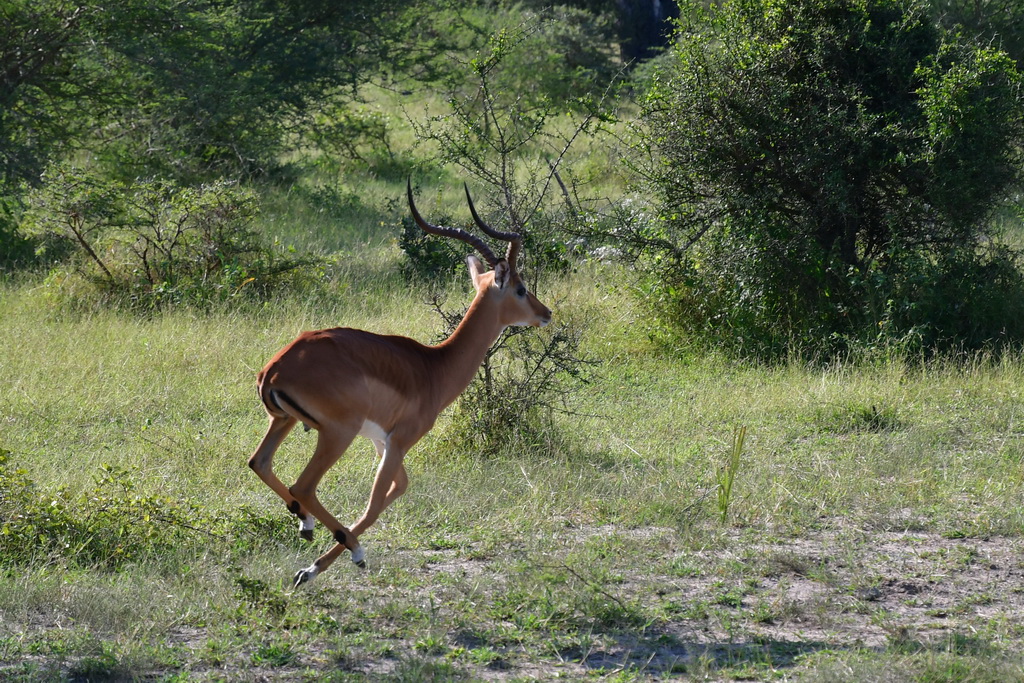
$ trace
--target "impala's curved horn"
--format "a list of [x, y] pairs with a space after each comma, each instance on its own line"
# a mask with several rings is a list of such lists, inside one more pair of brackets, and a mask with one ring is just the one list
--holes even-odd
[[510, 243], [505, 257], [514, 272], [517, 267], [517, 259], [522, 243], [522, 237], [519, 233], [509, 232], [504, 232], [496, 230], [483, 221], [476, 210], [468, 188], [468, 184], [464, 184], [466, 194], [470, 210], [476, 224], [482, 229], [484, 233], [493, 238]]
[[490, 267], [494, 268], [499, 260], [483, 240], [461, 229], [433, 225], [424, 220], [415, 206], [410, 178], [407, 183], [407, 193], [410, 210], [414, 220], [424, 232], [440, 236], [453, 238], [464, 242], [474, 247], [484, 258]]

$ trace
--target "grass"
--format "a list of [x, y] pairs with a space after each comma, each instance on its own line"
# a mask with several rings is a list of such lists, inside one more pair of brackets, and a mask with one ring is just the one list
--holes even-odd
[[[628, 681], [662, 678], [956, 681], [1024, 678], [1023, 576], [1024, 358], [866, 358], [821, 367], [795, 361], [772, 367], [739, 363], [683, 342], [670, 349], [630, 292], [630, 275], [610, 266], [583, 264], [573, 274], [544, 278], [535, 289], [560, 321], [584, 322], [589, 330], [582, 352], [601, 361], [596, 379], [549, 433], [480, 453], [455, 436], [447, 414], [407, 458], [411, 487], [367, 535], [370, 569], [361, 572], [343, 562], [298, 591], [289, 579], [329, 542], [321, 529], [313, 547], [303, 543], [282, 504], [244, 465], [266, 426], [253, 386], [256, 370], [301, 330], [341, 324], [431, 341], [442, 325], [427, 303], [436, 285], [406, 281], [394, 239], [405, 174], [351, 170], [343, 179], [326, 166], [291, 189], [269, 194], [259, 228], [269, 236], [325, 259], [319, 286], [266, 305], [137, 317], [110, 310], [62, 310], [32, 277], [0, 284], [0, 449], [16, 484], [0, 493], [22, 495], [50, 539], [27, 538], [0, 557], [0, 680], [273, 680], [602, 679]], [[324, 479], [320, 497], [344, 521], [352, 521], [365, 505], [375, 466], [372, 446], [360, 439]], [[436, 172], [424, 172], [421, 210], [464, 213], [458, 186]], [[293, 482], [312, 453], [314, 436], [297, 430], [278, 451], [277, 472]], [[445, 286], [452, 306], [470, 301], [467, 276]], [[124, 548], [123, 557], [86, 557], [85, 547]], [[187, 526], [159, 515], [169, 510], [192, 516]]]
[[[623, 276], [595, 267], [547, 284], [540, 296], [557, 302], [558, 315], [598, 319], [586, 349], [603, 361], [599, 376], [548, 448], [488, 453], [460, 451], [447, 439], [445, 418], [408, 458], [412, 488], [369, 534], [370, 571], [339, 565], [307, 589], [291, 591], [287, 579], [317, 552], [299, 541], [281, 504], [243, 464], [264, 429], [251, 378], [266, 358], [301, 329], [343, 322], [430, 339], [438, 325], [418, 288], [402, 287], [384, 266], [377, 275], [353, 277], [338, 299], [290, 300], [263, 311], [177, 312], [146, 320], [104, 310], [70, 315], [49, 309], [39, 290], [22, 285], [4, 288], [0, 344], [11, 351], [0, 359], [0, 445], [43, 495], [88, 495], [103, 464], [122, 469], [139, 494], [193, 502], [213, 520], [209, 529], [186, 530], [173, 551], [110, 567], [78, 565], [72, 555], [7, 562], [0, 580], [0, 672], [8, 679], [174, 677], [200, 678], [418, 678], [550, 676], [636, 680], [667, 674], [753, 679], [792, 674], [829, 680], [851, 669], [865, 680], [962, 680], [961, 671], [990, 670], [1013, 678], [1023, 672], [1015, 613], [1022, 601], [1018, 554], [1021, 545], [1021, 358], [973, 358], [923, 364], [888, 361], [829, 366], [749, 367], [706, 354], [666, 355], [644, 332], [643, 313], [626, 294], [605, 284]], [[323, 482], [322, 497], [347, 520], [361, 510], [373, 475], [372, 447], [358, 442]], [[739, 425], [747, 429], [724, 523], [715, 491]], [[277, 458], [283, 479], [294, 479], [312, 450], [312, 435], [294, 434]], [[922, 583], [919, 593], [902, 593], [892, 583], [907, 576]], [[366, 259], [392, 265], [395, 256], [379, 253]]]

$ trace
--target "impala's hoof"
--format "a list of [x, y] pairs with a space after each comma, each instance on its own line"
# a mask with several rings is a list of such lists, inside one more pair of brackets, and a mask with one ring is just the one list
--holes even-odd
[[308, 542], [312, 542], [314, 540], [314, 536], [313, 529], [300, 529], [300, 537], [304, 540]]
[[365, 569], [366, 568], [365, 555], [365, 551], [362, 546], [358, 546], [352, 551], [351, 558], [352, 561], [357, 567]]
[[293, 588], [295, 588], [314, 579], [318, 573], [318, 567], [314, 565], [308, 568], [300, 570], [296, 573], [293, 579]]

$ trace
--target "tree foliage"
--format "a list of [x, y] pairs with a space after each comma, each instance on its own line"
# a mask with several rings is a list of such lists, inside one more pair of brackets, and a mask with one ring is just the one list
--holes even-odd
[[[960, 303], [972, 307], [972, 297], [1000, 296], [1020, 283], [1011, 253], [992, 244], [991, 215], [1020, 178], [1024, 120], [1020, 75], [1004, 52], [958, 39], [930, 22], [925, 7], [905, 0], [799, 0], [734, 0], [706, 10], [694, 3], [685, 9], [671, 60], [653, 83], [645, 102], [637, 138], [638, 168], [660, 203], [658, 219], [622, 228], [635, 252], [645, 252], [662, 285], [657, 293], [687, 328], [758, 353], [776, 353], [794, 344], [816, 351], [841, 349], [852, 339], [872, 338], [881, 329], [899, 338], [911, 333], [929, 344], [943, 340], [978, 345], [1010, 330], [1003, 316], [964, 328], [921, 303], [921, 290], [944, 287], [971, 295]], [[995, 291], [985, 291], [992, 268], [1003, 274]]]
[[372, 3], [340, 3], [327, 0], [245, 0], [228, 3], [212, 0], [184, 4], [165, 0], [140, 5], [140, 25], [119, 21], [109, 29], [116, 39], [110, 44], [120, 62], [130, 65], [128, 82], [134, 93], [132, 105], [121, 110], [111, 138], [129, 143], [113, 147], [119, 167], [131, 169], [139, 159], [160, 170], [178, 167], [194, 173], [197, 160], [203, 169], [262, 174], [278, 165], [279, 155], [313, 125], [316, 111], [336, 97], [353, 97], [356, 89], [387, 62], [398, 70], [423, 52], [403, 49], [409, 32], [409, 0], [390, 0]]
[[0, 6], [0, 180], [9, 188], [20, 181], [35, 182], [50, 159], [72, 146], [89, 147], [123, 177], [154, 174], [184, 177], [267, 173], [278, 166], [281, 154], [314, 125], [318, 108], [352, 98], [360, 84], [381, 73], [383, 63], [398, 71], [436, 60], [430, 39], [416, 31], [416, 18], [430, 9], [429, 4], [407, 0], [386, 0], [372, 4], [331, 2], [327, 0], [249, 0], [225, 1], [127, 0], [110, 4], [95, 0], [11, 0]]
[[81, 4], [42, 0], [14, 0], [0, 4], [0, 189], [8, 190], [22, 181], [36, 181], [50, 155], [65, 150], [72, 141], [86, 133], [90, 118], [83, 113], [89, 110], [98, 120], [105, 106], [117, 98], [97, 66], [87, 59], [89, 36], [93, 34], [98, 8]]
[[1024, 5], [1016, 0], [932, 0], [930, 4], [937, 21], [951, 30], [959, 31], [986, 44], [992, 44], [1004, 51], [1014, 59], [1019, 69], [1024, 68]]

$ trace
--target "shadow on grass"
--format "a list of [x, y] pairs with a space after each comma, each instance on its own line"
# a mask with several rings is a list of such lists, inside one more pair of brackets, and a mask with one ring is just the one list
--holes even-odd
[[794, 667], [800, 658], [820, 652], [846, 648], [822, 641], [787, 641], [767, 639], [738, 640], [726, 643], [706, 641], [699, 637], [689, 638], [655, 630], [641, 635], [625, 634], [603, 634], [595, 637], [595, 644], [585, 651], [575, 648], [560, 653], [565, 659], [575, 661], [590, 672], [597, 673], [620, 670], [657, 675], [723, 671], [761, 673]]

